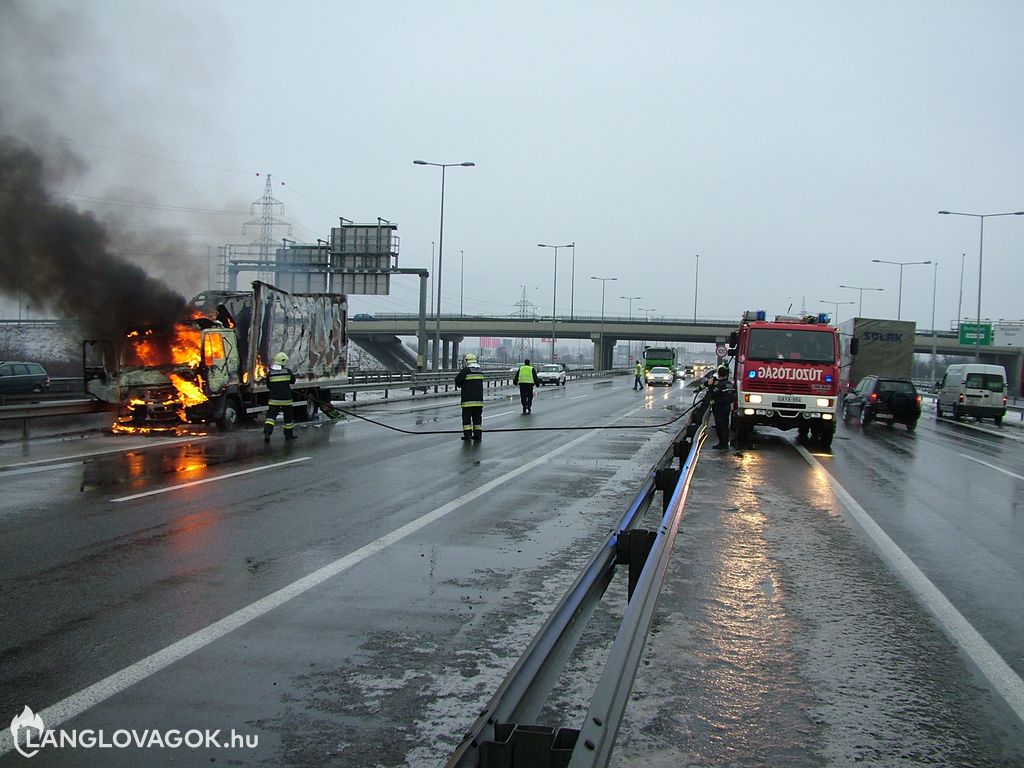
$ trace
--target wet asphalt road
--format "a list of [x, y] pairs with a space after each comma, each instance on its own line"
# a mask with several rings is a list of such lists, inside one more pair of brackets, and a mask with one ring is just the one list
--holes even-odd
[[[231, 729], [260, 739], [256, 749], [43, 750], [33, 765], [440, 765], [634, 493], [679, 426], [648, 430], [487, 432], [482, 444], [463, 445], [454, 434], [409, 436], [349, 418], [345, 423], [303, 428], [295, 445], [264, 444], [256, 431], [172, 441], [107, 437], [0, 447], [5, 502], [0, 517], [0, 558], [4, 587], [0, 603], [0, 713], [62, 705], [66, 729]], [[915, 435], [879, 426], [840, 428], [833, 455], [804, 458], [789, 435], [770, 434], [744, 454], [704, 451], [643, 670], [620, 735], [617, 765], [1016, 765], [1024, 762], [1021, 722], [905, 583], [888, 569], [820, 472], [829, 471], [1019, 676], [1024, 671], [1022, 481], [1021, 432], [923, 420]], [[533, 414], [524, 417], [508, 393], [487, 404], [484, 427], [665, 423], [692, 399], [681, 387], [639, 394], [620, 379], [540, 389]], [[611, 595], [543, 717], [548, 725], [575, 725], [586, 706], [585, 682], [600, 673], [594, 654], [613, 635], [622, 595]], [[458, 408], [445, 400], [358, 411], [404, 429], [458, 431]], [[0, 764], [25, 762], [11, 753]]]

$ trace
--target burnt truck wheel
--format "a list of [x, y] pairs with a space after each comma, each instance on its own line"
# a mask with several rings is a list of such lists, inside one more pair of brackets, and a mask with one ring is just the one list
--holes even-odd
[[237, 399], [233, 397], [228, 397], [225, 402], [224, 409], [221, 415], [217, 418], [216, 423], [219, 429], [226, 432], [234, 430], [238, 425], [241, 419], [241, 410], [240, 405]]
[[293, 405], [293, 411], [295, 422], [304, 422], [312, 420], [315, 416], [318, 410], [318, 390], [311, 390], [296, 393], [296, 398]]

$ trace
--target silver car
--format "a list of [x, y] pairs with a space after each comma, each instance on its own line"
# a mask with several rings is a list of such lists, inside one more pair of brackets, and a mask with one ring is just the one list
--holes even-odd
[[647, 384], [651, 386], [656, 385], [663, 385], [670, 386], [673, 384], [675, 377], [672, 371], [668, 367], [656, 366], [651, 368], [647, 371], [646, 378]]
[[537, 385], [552, 384], [559, 386], [564, 386], [566, 382], [566, 370], [562, 364], [546, 364], [540, 366], [537, 370]]

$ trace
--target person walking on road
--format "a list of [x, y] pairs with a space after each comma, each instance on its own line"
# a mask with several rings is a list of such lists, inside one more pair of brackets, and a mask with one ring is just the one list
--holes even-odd
[[633, 387], [634, 391], [638, 390], [643, 390], [645, 386], [642, 380], [642, 376], [644, 371], [642, 363], [638, 360], [634, 370], [634, 383]]
[[519, 384], [523, 414], [531, 413], [535, 386], [537, 381], [536, 369], [531, 365], [530, 361], [527, 357], [514, 376], [514, 384]]
[[293, 395], [290, 385], [296, 382], [295, 374], [287, 367], [288, 357], [284, 352], [280, 352], [275, 355], [267, 376], [268, 396], [268, 410], [264, 425], [264, 442], [269, 442], [274, 429], [277, 414], [283, 411], [284, 419], [283, 429], [286, 441], [296, 439], [294, 432]]
[[464, 356], [464, 366], [457, 374], [455, 380], [455, 387], [461, 390], [462, 428], [462, 441], [482, 440], [483, 387], [484, 375], [475, 355], [471, 353]]
[[717, 377], [710, 382], [707, 396], [711, 398], [711, 405], [719, 442], [713, 448], [726, 450], [729, 446], [730, 416], [735, 395], [735, 389], [729, 377], [729, 370], [727, 366], [723, 365], [717, 369]]

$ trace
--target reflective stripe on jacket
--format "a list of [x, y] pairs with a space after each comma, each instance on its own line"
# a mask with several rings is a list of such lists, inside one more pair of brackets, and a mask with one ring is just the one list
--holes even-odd
[[289, 369], [285, 367], [275, 365], [270, 368], [267, 376], [268, 396], [268, 404], [277, 405], [287, 405], [293, 403], [293, 395], [290, 385], [296, 381], [294, 373]]
[[467, 366], [460, 370], [455, 379], [455, 386], [461, 389], [461, 404], [462, 408], [471, 407], [483, 407], [484, 375], [479, 365], [474, 363]]

